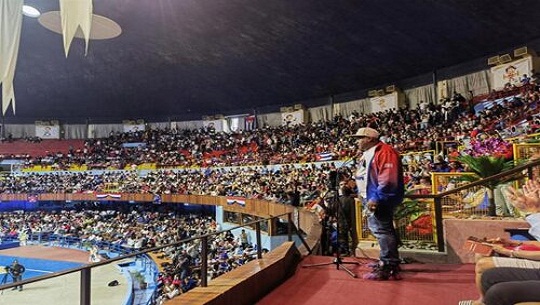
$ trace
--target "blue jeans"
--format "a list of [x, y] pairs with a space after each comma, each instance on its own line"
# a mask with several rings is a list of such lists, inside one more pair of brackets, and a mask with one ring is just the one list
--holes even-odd
[[375, 212], [369, 212], [368, 217], [368, 227], [373, 235], [376, 237], [380, 248], [380, 260], [386, 265], [399, 265], [400, 261], [398, 250], [398, 246], [399, 240], [393, 222], [394, 206], [389, 204], [379, 204]]

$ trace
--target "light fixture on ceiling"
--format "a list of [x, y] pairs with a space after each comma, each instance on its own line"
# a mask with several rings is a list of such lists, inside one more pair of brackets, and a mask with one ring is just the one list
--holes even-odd
[[[114, 38], [118, 36], [122, 33], [122, 28], [114, 21], [110, 19], [100, 15], [93, 14], [92, 22], [89, 40], [101, 40], [110, 39]], [[42, 26], [50, 30], [62, 35], [61, 15], [60, 11], [49, 11], [41, 15], [38, 21]], [[75, 37], [83, 39], [85, 37], [79, 27], [75, 33]]]
[[35, 8], [31, 6], [25, 5], [23, 5], [22, 14], [28, 17], [34, 18], [38, 18], [41, 14], [40, 11]]

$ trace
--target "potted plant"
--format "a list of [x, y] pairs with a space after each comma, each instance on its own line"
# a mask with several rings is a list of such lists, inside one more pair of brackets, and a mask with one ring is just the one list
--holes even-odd
[[[507, 160], [504, 156], [480, 155], [476, 156], [472, 155], [459, 156], [458, 160], [467, 166], [469, 171], [473, 172], [476, 175], [463, 175], [462, 180], [471, 182], [490, 177], [512, 168], [514, 164], [512, 160]], [[512, 178], [505, 178], [501, 179], [495, 179], [484, 184], [487, 190], [488, 202], [488, 216], [496, 216], [496, 209], [494, 197], [494, 191], [497, 186], [510, 180]]]

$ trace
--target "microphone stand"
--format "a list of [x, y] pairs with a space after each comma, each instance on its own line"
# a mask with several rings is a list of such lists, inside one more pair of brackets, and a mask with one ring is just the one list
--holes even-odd
[[[343, 162], [336, 170], [334, 182], [331, 178], [330, 184], [333, 189], [334, 193], [333, 198], [334, 205], [336, 206], [335, 210], [336, 232], [336, 237], [337, 245], [334, 251], [335, 256], [332, 262], [324, 263], [311, 264], [303, 265], [304, 268], [322, 266], [332, 265], [336, 265], [336, 270], [342, 270], [348, 273], [352, 278], [357, 278], [357, 275], [345, 266], [343, 265], [347, 264], [360, 265], [360, 262], [347, 262], [343, 261], [341, 257], [340, 232], [340, 217], [344, 217], [343, 210], [339, 194], [340, 172], [342, 168], [349, 163], [354, 160], [355, 156]], [[331, 243], [331, 236], [330, 239], [330, 245]], [[332, 173], [329, 175], [332, 176]], [[348, 237], [346, 240], [348, 241]]]

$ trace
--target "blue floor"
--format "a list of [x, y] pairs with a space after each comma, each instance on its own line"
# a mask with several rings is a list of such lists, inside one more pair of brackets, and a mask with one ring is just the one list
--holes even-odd
[[5, 266], [10, 266], [15, 258], [16, 260], [26, 268], [26, 271], [23, 276], [23, 279], [27, 279], [69, 269], [85, 265], [81, 263], [47, 260], [30, 258], [25, 258], [12, 256], [8, 256], [0, 255], [0, 281], [6, 280], [7, 284], [12, 282], [11, 276], [4, 277], [5, 273]]

